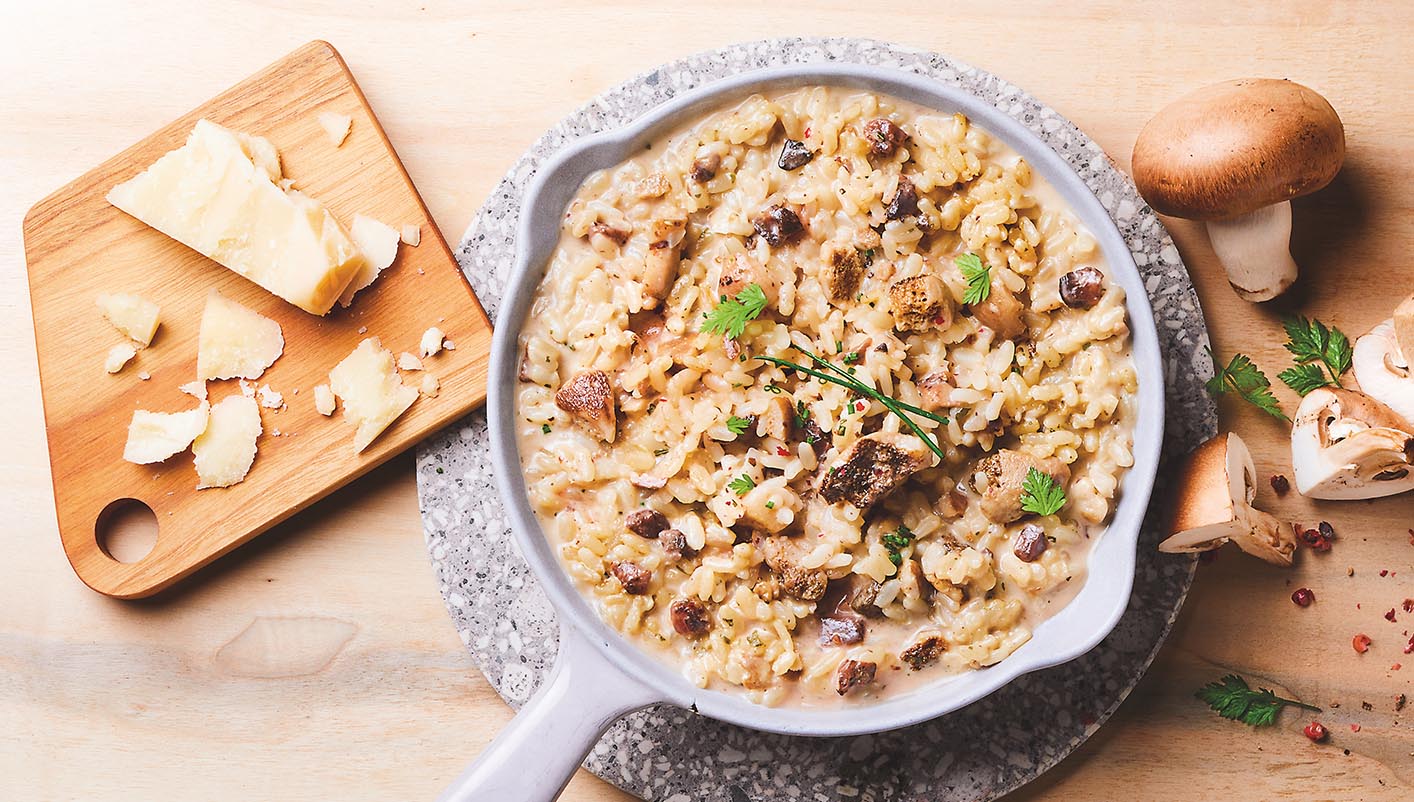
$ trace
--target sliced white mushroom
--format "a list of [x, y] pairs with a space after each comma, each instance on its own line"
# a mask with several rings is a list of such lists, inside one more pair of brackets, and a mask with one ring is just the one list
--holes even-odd
[[1171, 553], [1206, 552], [1232, 540], [1244, 551], [1276, 565], [1290, 566], [1296, 545], [1294, 529], [1283, 521], [1252, 506], [1256, 490], [1256, 469], [1249, 449], [1235, 433], [1220, 434], [1193, 451], [1180, 477], [1180, 486], [1170, 536], [1158, 546], [1160, 551]]
[[1312, 498], [1351, 500], [1389, 496], [1414, 489], [1414, 435], [1409, 432], [1409, 424], [1390, 408], [1365, 394], [1337, 388], [1321, 388], [1310, 393], [1304, 398], [1296, 414], [1292, 436], [1293, 468], [1298, 492]]
[[1396, 309], [1392, 319], [1378, 325], [1357, 340], [1353, 351], [1353, 370], [1361, 391], [1386, 405], [1410, 424], [1414, 426], [1414, 295]]

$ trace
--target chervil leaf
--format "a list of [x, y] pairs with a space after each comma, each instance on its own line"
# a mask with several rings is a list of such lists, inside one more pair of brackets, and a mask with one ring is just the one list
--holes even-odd
[[754, 480], [748, 474], [744, 474], [732, 480], [728, 485], [728, 489], [741, 497], [757, 486]]
[[967, 288], [963, 297], [963, 303], [973, 305], [986, 300], [990, 294], [990, 267], [983, 264], [979, 256], [970, 252], [957, 257], [955, 263], [960, 270], [967, 283]]
[[1337, 328], [1329, 327], [1317, 320], [1309, 320], [1300, 316], [1285, 319], [1282, 324], [1289, 338], [1285, 346], [1293, 355], [1298, 365], [1319, 362], [1330, 372], [1333, 384], [1339, 387], [1339, 376], [1351, 367], [1353, 353], [1348, 337]]
[[1023, 491], [1021, 505], [1024, 511], [1043, 516], [1051, 515], [1062, 509], [1067, 499], [1064, 491], [1052, 476], [1034, 468], [1029, 468], [1022, 486]]
[[731, 433], [735, 435], [740, 435], [744, 433], [751, 424], [750, 419], [732, 415], [727, 418], [726, 426]]
[[1244, 679], [1236, 675], [1228, 674], [1219, 681], [1209, 683], [1196, 691], [1195, 696], [1224, 718], [1241, 722], [1254, 726], [1269, 726], [1275, 723], [1277, 714], [1284, 706], [1293, 706], [1319, 712], [1319, 708], [1297, 701], [1277, 697], [1271, 690], [1264, 688], [1253, 690]]
[[1298, 364], [1279, 373], [1278, 378], [1300, 395], [1304, 396], [1316, 389], [1334, 384], [1327, 376], [1319, 364]]
[[[1246, 355], [1238, 353], [1234, 355], [1226, 367], [1219, 370], [1218, 374], [1206, 383], [1209, 393], [1216, 397], [1223, 395], [1230, 391], [1237, 393], [1240, 397], [1271, 415], [1285, 421], [1289, 420], [1270, 391], [1270, 382], [1267, 378]], [[1207, 349], [1208, 355], [1218, 363], [1211, 349]]]
[[734, 299], [724, 299], [710, 312], [705, 315], [705, 323], [702, 330], [712, 334], [723, 334], [732, 339], [740, 337], [749, 321], [756, 319], [766, 307], [768, 300], [760, 285], [752, 283], [736, 295]]
[[797, 427], [803, 429], [809, 422], [812, 414], [810, 408], [806, 406], [804, 402], [797, 400], [794, 413], [794, 422]]

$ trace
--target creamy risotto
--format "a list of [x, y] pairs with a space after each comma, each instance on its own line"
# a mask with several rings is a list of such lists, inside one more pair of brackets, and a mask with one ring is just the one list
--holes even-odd
[[1111, 512], [1121, 476], [1130, 465], [1136, 383], [1122, 289], [1110, 278], [1098, 247], [1054, 192], [1011, 149], [965, 119], [866, 91], [813, 87], [747, 98], [651, 144], [629, 161], [589, 176], [562, 220], [562, 234], [520, 339], [519, 444], [530, 500], [563, 565], [606, 622], [704, 687], [735, 689], [764, 704], [873, 700], [933, 679], [998, 663], [1027, 641], [1036, 625], [1061, 609], [1084, 580], [1088, 552]]

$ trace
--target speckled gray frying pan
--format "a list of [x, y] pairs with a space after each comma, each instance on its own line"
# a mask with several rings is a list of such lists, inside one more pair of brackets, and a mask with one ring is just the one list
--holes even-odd
[[[783, 40], [735, 47], [670, 65], [612, 91], [545, 136], [516, 167], [469, 230], [458, 256], [488, 307], [501, 306], [491, 374], [490, 440], [478, 415], [424, 446], [418, 468], [430, 551], [457, 627], [505, 696], [521, 702], [543, 674], [559, 617], [559, 659], [537, 697], [451, 792], [448, 798], [542, 799], [552, 796], [603, 728], [627, 711], [657, 702], [670, 702], [621, 721], [595, 749], [588, 765], [627, 789], [651, 799], [734, 799], [771, 795], [832, 799], [858, 795], [984, 799], [1027, 781], [1071, 750], [1122, 698], [1148, 663], [1192, 577], [1189, 561], [1153, 555], [1156, 530], [1140, 527], [1158, 460], [1167, 372], [1171, 450], [1178, 453], [1214, 429], [1212, 410], [1202, 395], [1199, 375], [1212, 370], [1197, 350], [1203, 338], [1201, 314], [1171, 243], [1127, 181], [1081, 133], [1007, 84], [930, 55], [872, 42]], [[557, 236], [560, 213], [585, 174], [623, 159], [653, 135], [702, 110], [781, 82], [864, 86], [938, 108], [963, 111], [1017, 149], [1057, 189], [1098, 238], [1116, 280], [1128, 290], [1140, 389], [1135, 468], [1127, 475], [1114, 520], [1091, 559], [1092, 578], [1064, 611], [1038, 628], [1032, 641], [999, 665], [870, 706], [831, 710], [767, 709], [726, 694], [698, 690], [606, 628], [566, 579], [526, 505], [509, 419], [519, 323]], [[633, 125], [576, 143], [549, 161], [524, 197], [514, 264], [507, 275], [509, 224], [535, 167], [569, 138], [631, 121]], [[765, 75], [736, 75], [684, 96], [680, 90], [769, 63], [807, 65]], [[1130, 612], [1100, 648], [1089, 651], [1114, 625], [1131, 597]], [[491, 496], [487, 472], [497, 474], [504, 507]], [[1162, 352], [1146, 297], [1154, 304], [1164, 341]], [[1081, 656], [1079, 660], [1042, 673], [1025, 674]], [[847, 737], [880, 730], [892, 731], [866, 738]]]

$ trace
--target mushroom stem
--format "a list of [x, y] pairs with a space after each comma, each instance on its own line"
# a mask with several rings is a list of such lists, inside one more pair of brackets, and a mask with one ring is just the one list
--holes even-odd
[[1292, 223], [1291, 203], [1283, 201], [1235, 218], [1207, 221], [1206, 226], [1214, 250], [1227, 272], [1231, 286], [1245, 300], [1259, 302], [1271, 300], [1286, 290], [1297, 278], [1298, 268], [1291, 256], [1289, 248]]

